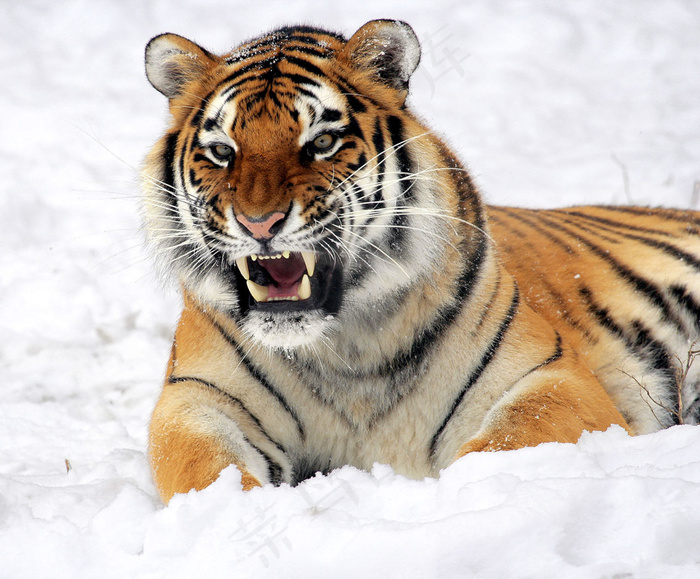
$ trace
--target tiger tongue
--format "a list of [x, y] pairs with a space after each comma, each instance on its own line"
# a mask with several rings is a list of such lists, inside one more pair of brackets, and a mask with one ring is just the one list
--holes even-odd
[[265, 269], [278, 286], [290, 286], [299, 281], [306, 272], [306, 265], [300, 254], [293, 253], [289, 258], [271, 259], [258, 260], [259, 265]]

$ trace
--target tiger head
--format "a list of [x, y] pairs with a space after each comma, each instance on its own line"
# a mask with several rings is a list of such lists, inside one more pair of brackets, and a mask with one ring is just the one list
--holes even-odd
[[307, 27], [286, 27], [245, 43], [226, 55], [217, 56], [181, 36], [166, 34], [153, 38], [146, 49], [146, 73], [152, 85], [170, 100], [171, 127], [148, 155], [143, 172], [147, 234], [162, 264], [176, 275], [183, 288], [203, 305], [227, 312], [254, 340], [271, 347], [292, 347], [314, 342], [344, 323], [365, 324], [393, 306], [409, 286], [429, 275], [435, 261], [444, 251], [439, 214], [452, 211], [435, 192], [442, 176], [421, 177], [438, 165], [438, 144], [405, 108], [409, 79], [419, 63], [420, 47], [413, 30], [403, 22], [382, 20], [366, 23], [348, 40], [336, 34]]

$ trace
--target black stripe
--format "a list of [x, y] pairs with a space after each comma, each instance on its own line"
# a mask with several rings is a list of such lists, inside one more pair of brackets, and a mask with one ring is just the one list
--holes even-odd
[[656, 240], [629, 234], [622, 234], [624, 237], [636, 240], [655, 249], [660, 250], [683, 263], [688, 265], [699, 271], [700, 271], [700, 260], [696, 256], [681, 249], [672, 244]]
[[466, 262], [465, 268], [457, 281], [455, 300], [452, 305], [440, 309], [435, 317], [435, 321], [427, 328], [419, 333], [409, 349], [399, 353], [389, 362], [375, 371], [375, 375], [391, 375], [410, 364], [416, 367], [420, 366], [430, 351], [437, 347], [441, 338], [457, 319], [465, 303], [469, 298], [476, 283], [487, 253], [487, 247], [488, 241], [485, 235], [481, 235], [478, 248], [474, 252], [471, 259]]
[[205, 131], [211, 131], [216, 128], [221, 129], [221, 127], [217, 118], [209, 118], [204, 122], [203, 129]]
[[295, 73], [282, 74], [281, 78], [287, 78], [296, 84], [308, 85], [317, 87], [321, 87], [321, 85], [318, 81], [307, 76]]
[[491, 342], [484, 352], [480, 361], [460, 390], [443, 421], [433, 436], [429, 446], [429, 457], [434, 457], [439, 439], [450, 421], [454, 416], [464, 397], [468, 391], [479, 379], [495, 356], [500, 346], [504, 339], [510, 325], [516, 314], [519, 304], [519, 291], [516, 285], [508, 312], [506, 313], [500, 326]]
[[[202, 216], [202, 210], [205, 205], [205, 200], [204, 196], [210, 187], [206, 186], [202, 188], [197, 187], [197, 195], [193, 198], [189, 195], [186, 181], [190, 174], [186, 174], [185, 165], [185, 161], [188, 150], [192, 149], [193, 141], [197, 138], [195, 133], [190, 138], [189, 142], [184, 143], [181, 149], [179, 161], [181, 183], [180, 183], [184, 199], [187, 205], [190, 214], [194, 223], [199, 223]], [[210, 160], [210, 164], [215, 165]]]
[[256, 425], [263, 435], [282, 452], [286, 454], [285, 448], [279, 443], [270, 437], [260, 421], [245, 405], [239, 398], [233, 396], [222, 389], [212, 382], [196, 377], [188, 376], [174, 376], [172, 375], [168, 377], [168, 382], [172, 384], [187, 382], [194, 382], [204, 386], [222, 395], [227, 399], [242, 409]]
[[265, 460], [267, 464], [268, 468], [268, 476], [271, 484], [278, 486], [282, 484], [283, 480], [282, 476], [283, 470], [281, 466], [268, 455], [260, 449], [255, 447], [255, 445], [251, 444], [261, 455]]
[[228, 85], [225, 90], [228, 91], [238, 88], [243, 84], [251, 80], [259, 80], [261, 77], [260, 71], [269, 66], [271, 64], [266, 60], [261, 60], [250, 63], [238, 69], [225, 78], [218, 84], [218, 88]]
[[[415, 180], [409, 177], [412, 173], [412, 165], [408, 150], [408, 145], [405, 141], [403, 121], [399, 117], [391, 115], [387, 120], [387, 126], [398, 168], [398, 179], [400, 194], [398, 198], [397, 209], [409, 202], [414, 198], [412, 190]], [[408, 216], [402, 213], [397, 213], [392, 217], [392, 221], [388, 228], [389, 234], [386, 242], [396, 258], [401, 258], [405, 247], [405, 242], [407, 234]], [[389, 155], [383, 155], [382, 162]], [[381, 194], [381, 188], [377, 191]]]
[[[649, 237], [639, 235], [619, 230], [622, 228], [652, 235], [657, 235], [667, 237], [675, 237], [671, 233], [655, 230], [645, 229], [606, 219], [590, 216], [578, 212], [560, 211], [567, 215], [573, 215], [586, 220], [595, 224], [594, 226], [601, 230], [613, 233], [623, 238], [637, 241], [650, 247], [663, 251], [675, 259], [686, 263], [695, 269], [700, 271], [700, 260], [695, 256], [672, 244]], [[563, 218], [563, 221], [572, 225], [579, 227], [585, 231], [594, 235], [596, 234], [588, 229], [569, 220]]]
[[684, 325], [667, 302], [659, 288], [652, 282], [638, 275], [629, 268], [619, 262], [607, 251], [582, 236], [576, 235], [563, 225], [543, 216], [543, 220], [548, 226], [561, 231], [588, 247], [590, 251], [604, 261], [608, 263], [616, 274], [630, 284], [639, 292], [643, 294], [663, 313], [663, 317], [675, 326], [682, 335], [687, 334]]
[[392, 115], [387, 120], [387, 125], [392, 143], [398, 167], [398, 176], [400, 179], [401, 197], [408, 201], [412, 200], [413, 196], [411, 192], [413, 183], [413, 179], [407, 177], [412, 174], [412, 165], [409, 154], [404, 130], [403, 121], [397, 116]]
[[[569, 297], [565, 297], [546, 279], [542, 279], [541, 282], [544, 287], [556, 304], [558, 311], [562, 320], [582, 334], [592, 345], [596, 344], [598, 340], [591, 332], [591, 330], [584, 325], [581, 320], [574, 319], [570, 310], [572, 304]], [[584, 320], [588, 321], [589, 317], [584, 317]]]
[[405, 242], [409, 231], [408, 226], [409, 221], [407, 215], [401, 213], [397, 213], [393, 215], [391, 222], [388, 226], [388, 235], [386, 239], [386, 243], [390, 249], [395, 259], [401, 259], [405, 257], [405, 251], [409, 249]]
[[286, 55], [290, 52], [298, 52], [304, 54], [326, 59], [330, 57], [329, 51], [326, 49], [309, 46], [294, 46], [289, 49], [289, 51], [285, 51]]
[[[219, 95], [225, 102], [226, 105], [238, 95], [237, 87], [234, 84], [220, 91]], [[207, 101], [208, 103], [210, 98], [214, 91], [207, 96]], [[220, 109], [219, 115], [221, 111]]]
[[357, 144], [352, 141], [348, 141], [344, 143], [336, 150], [335, 155], [336, 155], [342, 151], [348, 150], [352, 150], [357, 148]]
[[679, 285], [672, 285], [669, 289], [671, 293], [682, 307], [690, 314], [694, 321], [696, 329], [700, 329], [700, 304], [689, 291], [687, 288]]
[[260, 369], [255, 366], [249, 359], [241, 347], [229, 333], [214, 319], [210, 315], [205, 313], [206, 317], [228, 343], [233, 347], [249, 374], [259, 382], [279, 403], [295, 422], [298, 433], [303, 442], [305, 438], [305, 432], [298, 415], [291, 407], [283, 395], [267, 378]]
[[[364, 167], [367, 163], [367, 159], [366, 154], [363, 152], [359, 155], [357, 163], [348, 163], [347, 165], [348, 169], [352, 174]], [[338, 181], [338, 176], [337, 174], [335, 180]]]
[[561, 359], [563, 355], [562, 341], [562, 337], [560, 333], [556, 330], [556, 339], [555, 350], [553, 354], [543, 362], [537, 365], [530, 370], [519, 379], [521, 379], [538, 370]]
[[601, 307], [593, 300], [593, 293], [589, 288], [584, 286], [579, 289], [579, 293], [585, 303], [588, 310], [598, 322], [601, 325], [607, 330], [619, 338], [625, 341], [628, 341], [622, 328], [613, 321], [609, 314], [609, 310]]
[[267, 92], [269, 99], [279, 108], [285, 108], [281, 101], [279, 99], [276, 92], [273, 90], [271, 90]]
[[194, 114], [191, 119], [191, 126], [196, 127], [198, 126], [201, 121], [202, 115], [203, 117], [205, 103], [209, 101], [201, 101], [200, 106], [200, 107]]
[[588, 214], [581, 211], [570, 209], [560, 209], [558, 210], [553, 210], [552, 213], [563, 214], [569, 216], [574, 216], [587, 221], [596, 223], [607, 226], [609, 231], [613, 231], [620, 232], [621, 229], [643, 233], [667, 237], [675, 237], [672, 233], [666, 231], [638, 226], [595, 215]]
[[[316, 100], [318, 101], [317, 95], [314, 93], [300, 86], [297, 86], [296, 89], [297, 94], [300, 94]], [[314, 109], [310, 109], [309, 112], [312, 113], [311, 117], [315, 116], [315, 111], [312, 110]], [[311, 124], [313, 124], [313, 120], [312, 118]]]
[[325, 108], [321, 116], [321, 122], [334, 122], [339, 121], [342, 117], [342, 112], [336, 109]]
[[[514, 220], [534, 230], [541, 235], [546, 238], [569, 254], [573, 254], [575, 253], [574, 249], [559, 237], [555, 235], [550, 231], [534, 220], [537, 218], [538, 213], [527, 211], [531, 215], [533, 219], [528, 218], [523, 215], [524, 211], [515, 211], [508, 208], [500, 207], [499, 210], [506, 214]], [[543, 216], [543, 212], [538, 214]]]
[[[227, 218], [224, 212], [220, 209], [219, 205], [222, 204], [221, 198], [217, 196], [207, 202], [207, 206], [210, 211], [219, 218], [222, 223], [226, 223]], [[232, 239], [231, 236], [220, 230], [219, 234], [224, 236], [227, 240]]]
[[372, 142], [374, 146], [377, 157], [377, 162], [378, 166], [383, 166], [386, 153], [384, 137], [380, 117], [376, 117], [374, 124], [374, 127], [372, 135]]
[[190, 183], [193, 188], [197, 188], [202, 182], [202, 178], [197, 179], [195, 170], [191, 168], [190, 167], [189, 173], [189, 177]]
[[[417, 367], [422, 364], [429, 351], [438, 345], [440, 339], [452, 325], [459, 316], [464, 305], [469, 299], [480, 276], [480, 272], [487, 257], [489, 240], [483, 231], [486, 226], [483, 211], [478, 199], [473, 199], [475, 214], [473, 224], [478, 232], [478, 245], [466, 252], [464, 268], [460, 276], [456, 281], [455, 300], [451, 305], [441, 308], [436, 315], [432, 324], [417, 336], [410, 349], [396, 355], [393, 360], [376, 372], [380, 375], [392, 373], [410, 363]], [[458, 175], [454, 177], [458, 181], [460, 197], [468, 200], [473, 194], [470, 181], [465, 181]]]
[[561, 334], [557, 331], [555, 331], [556, 337], [555, 349], [554, 353], [543, 362], [538, 364], [532, 368], [512, 383], [514, 384], [518, 382], [533, 373], [550, 364], [554, 363], [562, 358], [563, 354], [562, 342], [563, 342]]
[[177, 145], [178, 133], [170, 133], [166, 139], [166, 143], [163, 154], [163, 174], [162, 179], [164, 186], [158, 188], [166, 198], [165, 200], [167, 204], [166, 216], [171, 223], [176, 223], [180, 225], [179, 215], [177, 209], [177, 197], [175, 193], [176, 190], [174, 180], [174, 162]]
[[622, 213], [647, 217], [661, 216], [664, 220], [679, 222], [688, 225], [700, 226], [700, 218], [697, 212], [693, 211], [683, 211], [671, 209], [653, 209], [637, 207], [619, 206], [607, 206], [606, 210]]
[[670, 354], [663, 343], [653, 337], [651, 331], [639, 320], [632, 321], [633, 337], [633, 346], [640, 354], [644, 354], [644, 358], [650, 361], [653, 368], [658, 370], [667, 371], [671, 371], [673, 367], [672, 358]]
[[[289, 37], [290, 43], [298, 42], [313, 47], [322, 48], [329, 52], [330, 50], [325, 43], [327, 41], [322, 36], [330, 35], [339, 40], [344, 40], [344, 38], [339, 37], [333, 33], [327, 33], [323, 30], [308, 26], [301, 26], [299, 27], [291, 27]], [[292, 44], [292, 48], [297, 49], [296, 45]], [[320, 39], [313, 35], [321, 35]]]
[[[675, 386], [675, 376], [673, 360], [671, 355], [664, 344], [653, 337], [650, 330], [643, 325], [641, 321], [635, 320], [631, 322], [631, 328], [626, 330], [614, 321], [610, 315], [609, 310], [596, 303], [589, 288], [582, 287], [579, 291], [589, 311], [603, 327], [624, 342], [626, 348], [638, 358], [648, 364], [650, 368], [659, 371], [670, 387]], [[675, 419], [679, 418], [676, 411]]]
[[323, 41], [323, 36], [329, 36], [337, 40], [345, 41], [343, 36], [337, 33], [309, 25], [295, 25], [293, 26], [284, 26], [277, 29], [266, 35], [268, 42], [278, 43], [281, 39], [293, 41], [299, 38], [314, 44], [318, 44], [319, 40], [314, 37], [308, 35], [319, 35]]
[[[377, 182], [374, 190], [372, 194], [372, 201], [368, 208], [373, 211], [377, 211], [383, 209], [386, 205], [383, 198], [383, 184], [385, 177], [385, 162], [386, 156], [384, 136], [379, 117], [375, 119], [374, 130], [372, 136], [372, 140], [375, 150], [377, 165], [376, 171], [377, 177]], [[377, 215], [373, 214], [368, 222], [369, 224], [376, 219]]]
[[288, 63], [295, 65], [309, 73], [315, 76], [318, 76], [324, 79], [326, 76], [323, 70], [306, 60], [289, 55], [285, 57]]
[[[513, 228], [513, 224], [511, 222], [508, 218], [504, 219], [497, 214], [493, 211], [489, 211], [489, 222], [491, 223], [500, 224], [501, 227], [508, 229], [508, 233], [512, 234], [521, 239], [527, 239], [528, 235], [523, 231], [519, 229]], [[505, 246], [503, 244], [499, 244], [499, 247], [503, 249]], [[509, 253], [513, 251], [512, 249], [507, 250]]]
[[275, 38], [276, 37], [266, 36], [268, 37], [255, 39], [238, 47], [226, 60], [226, 64], [233, 64], [247, 60], [247, 59], [256, 58], [263, 54], [279, 48], [280, 47], [274, 43], [279, 41], [279, 37]]
[[354, 115], [350, 115], [348, 119], [348, 123], [343, 130], [343, 136], [355, 136], [360, 140], [364, 141], [364, 133], [361, 128], [357, 120]]
[[557, 331], [556, 332], [557, 340], [554, 354], [553, 354], [537, 368], [543, 367], [550, 364], [555, 362], [560, 359], [563, 355], [562, 340], [561, 334]]
[[215, 164], [214, 162], [205, 155], [200, 153], [196, 153], [193, 158], [194, 163], [195, 162], [204, 162], [206, 163], [210, 166], [212, 166], [218, 169], [220, 166]]
[[[175, 377], [171, 375], [168, 379], [169, 383], [173, 384], [185, 382], [193, 382], [204, 386], [213, 390], [222, 395], [242, 409], [253, 421], [264, 436], [282, 452], [286, 454], [285, 449], [277, 442], [269, 436], [258, 419], [252, 414], [238, 398], [232, 396], [211, 382], [198, 378], [189, 376]], [[255, 450], [264, 460], [267, 466], [269, 479], [272, 484], [276, 486], [282, 483], [282, 467], [265, 452], [256, 445], [243, 433], [242, 434], [245, 442]]]
[[344, 95], [351, 111], [356, 114], [366, 112], [366, 106], [357, 95], [349, 92], [345, 90]]
[[471, 335], [475, 336], [488, 318], [490, 314], [492, 314], [500, 292], [503, 270], [499, 269], [495, 287], [490, 296], [488, 301], [483, 308], [478, 321], [471, 326]]

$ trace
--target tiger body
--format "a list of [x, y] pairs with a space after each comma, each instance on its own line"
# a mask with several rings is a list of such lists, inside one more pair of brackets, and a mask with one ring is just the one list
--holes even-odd
[[700, 215], [687, 211], [586, 207], [549, 212], [485, 206], [469, 176], [444, 143], [419, 122], [405, 106], [409, 76], [418, 64], [420, 48], [409, 26], [395, 21], [372, 21], [349, 38], [305, 27], [280, 29], [219, 57], [176, 35], [157, 36], [147, 48], [147, 73], [152, 84], [170, 99], [171, 127], [147, 157], [144, 173], [147, 233], [165, 268], [179, 279], [184, 299], [165, 384], [150, 424], [150, 454], [155, 480], [163, 498], [209, 485], [228, 464], [238, 466], [244, 487], [295, 482], [347, 464], [368, 470], [379, 461], [414, 479], [433, 475], [467, 452], [518, 448], [552, 441], [575, 442], [584, 430], [603, 430], [616, 423], [632, 433], [646, 433], [682, 421], [698, 421], [698, 394], [696, 368], [685, 368], [683, 398], [678, 395], [679, 375], [698, 336], [700, 312]]

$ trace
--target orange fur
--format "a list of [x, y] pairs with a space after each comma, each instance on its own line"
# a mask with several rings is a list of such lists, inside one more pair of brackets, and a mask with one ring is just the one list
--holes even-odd
[[189, 420], [191, 411], [183, 393], [183, 385], [166, 383], [164, 387], [151, 419], [149, 442], [149, 451], [153, 475], [159, 492], [164, 502], [168, 503], [174, 494], [203, 489], [216, 480], [223, 469], [235, 463], [241, 472], [242, 485], [245, 491], [261, 485], [254, 476], [249, 473], [236, 455], [226, 450], [226, 446], [214, 435], [202, 431], [202, 427], [193, 420]]
[[563, 370], [566, 379], [555, 382], [542, 382], [535, 385], [526, 393], [516, 397], [494, 415], [480, 433], [462, 446], [456, 458], [460, 458], [469, 452], [482, 451], [512, 450], [548, 442], [575, 443], [584, 431], [606, 430], [612, 425], [619, 425], [631, 433], [630, 428], [600, 384], [591, 373], [569, 359], [564, 359], [549, 370], [561, 373], [561, 366], [569, 366]]

